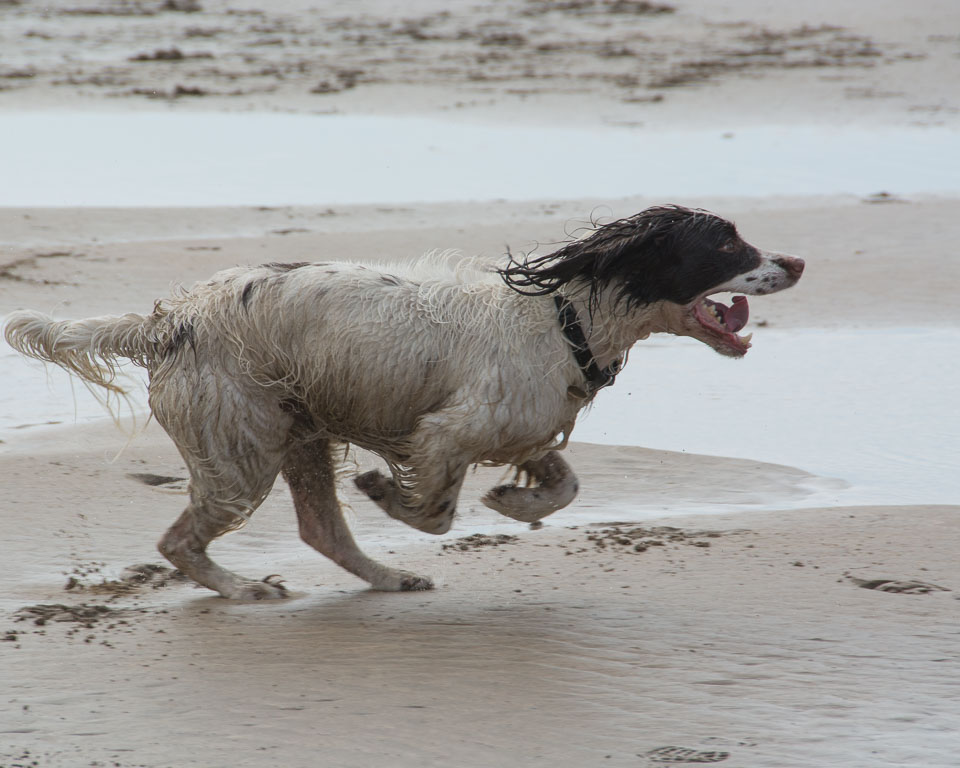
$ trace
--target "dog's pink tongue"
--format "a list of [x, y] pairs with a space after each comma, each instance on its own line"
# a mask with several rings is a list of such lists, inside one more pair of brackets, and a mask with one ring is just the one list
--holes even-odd
[[734, 296], [732, 300], [732, 304], [724, 314], [724, 323], [730, 332], [735, 333], [744, 327], [747, 323], [749, 316], [749, 309], [748, 302], [745, 296]]

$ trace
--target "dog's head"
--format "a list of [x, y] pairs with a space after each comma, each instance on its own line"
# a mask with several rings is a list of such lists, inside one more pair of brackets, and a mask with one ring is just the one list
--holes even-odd
[[507, 284], [520, 292], [544, 295], [571, 283], [588, 290], [591, 311], [601, 306], [602, 299], [612, 296], [612, 306], [626, 313], [658, 304], [665, 332], [694, 337], [724, 355], [740, 357], [749, 349], [751, 336], [738, 336], [749, 316], [747, 297], [735, 295], [730, 306], [708, 298], [715, 294], [729, 292], [754, 295], [774, 293], [796, 284], [804, 270], [804, 262], [797, 257], [763, 251], [742, 240], [732, 223], [712, 213], [675, 206], [651, 207], [636, 215], [601, 226], [586, 237], [545, 256], [522, 262], [514, 260], [499, 272]]

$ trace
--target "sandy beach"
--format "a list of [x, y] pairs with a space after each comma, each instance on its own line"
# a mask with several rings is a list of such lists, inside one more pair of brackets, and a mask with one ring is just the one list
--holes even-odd
[[[303, 544], [283, 480], [244, 529], [213, 544], [218, 561], [249, 576], [283, 575], [292, 597], [267, 604], [234, 603], [176, 578], [154, 546], [184, 505], [186, 470], [172, 443], [144, 411], [142, 390], [116, 426], [84, 389], [0, 347], [0, 476], [4, 571], [0, 598], [0, 768], [326, 766], [726, 766], [730, 768], [949, 767], [958, 765], [957, 618], [960, 611], [960, 420], [955, 405], [960, 327], [960, 176], [951, 188], [954, 155], [917, 165], [927, 138], [960, 148], [960, 11], [948, 0], [784, 4], [763, 2], [509, 1], [478, 4], [357, 2], [63, 2], [0, 2], [0, 141], [16, 116], [48, 116], [67, 133], [76, 115], [233, 115], [240, 131], [251, 115], [428, 119], [443, 125], [578, 131], [601, 137], [588, 153], [603, 162], [605, 130], [663, 137], [690, 130], [742, 138], [802, 125], [820, 134], [893, 136], [875, 161], [892, 182], [876, 188], [820, 169], [814, 151], [783, 144], [782, 160], [743, 173], [815, 171], [778, 194], [744, 194], [740, 178], [668, 158], [697, 193], [663, 199], [667, 183], [626, 162], [609, 189], [637, 186], [629, 195], [575, 191], [590, 165], [574, 148], [556, 162], [574, 168], [556, 194], [527, 198], [509, 178], [487, 199], [458, 198], [456, 178], [422, 200], [341, 197], [238, 205], [213, 196], [206, 205], [150, 204], [152, 187], [198, 189], [209, 166], [196, 154], [197, 178], [144, 179], [130, 205], [63, 205], [11, 195], [27, 155], [43, 174], [43, 144], [0, 147], [5, 206], [0, 207], [0, 318], [21, 307], [72, 317], [149, 311], [155, 300], [233, 264], [330, 259], [404, 261], [438, 248], [487, 257], [551, 247], [594, 218], [609, 220], [665, 201], [705, 207], [735, 221], [746, 240], [807, 259], [807, 272], [794, 290], [750, 301], [755, 347], [741, 364], [660, 336], [637, 345], [628, 372], [576, 429], [566, 455], [581, 480], [581, 497], [534, 529], [498, 516], [478, 501], [503, 471], [483, 468], [469, 475], [452, 532], [432, 538], [386, 518], [345, 481], [341, 490], [355, 536], [370, 556], [435, 577], [433, 592], [377, 593]], [[390, 170], [363, 166], [363, 147], [347, 146], [373, 184]], [[360, 470], [374, 466], [372, 456], [354, 456]]]

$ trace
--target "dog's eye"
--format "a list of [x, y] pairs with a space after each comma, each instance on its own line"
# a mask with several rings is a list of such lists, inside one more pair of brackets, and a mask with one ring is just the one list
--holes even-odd
[[721, 246], [720, 251], [724, 253], [735, 253], [738, 249], [738, 243], [734, 240], [728, 240]]

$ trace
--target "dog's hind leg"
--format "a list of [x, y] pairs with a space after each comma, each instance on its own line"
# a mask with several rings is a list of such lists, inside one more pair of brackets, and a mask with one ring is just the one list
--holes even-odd
[[481, 500], [486, 506], [508, 517], [524, 522], [535, 522], [570, 504], [580, 488], [575, 475], [557, 451], [549, 451], [541, 458], [518, 465], [518, 478], [521, 473], [526, 473], [536, 484], [529, 487], [521, 487], [515, 484], [501, 485], [490, 490]]
[[196, 582], [220, 593], [224, 597], [243, 601], [282, 598], [287, 592], [277, 577], [268, 577], [262, 581], [249, 580], [223, 568], [210, 559], [206, 551], [209, 544], [216, 538], [243, 525], [268, 494], [279, 471], [279, 455], [273, 464], [260, 452], [248, 454], [245, 461], [232, 462], [222, 457], [217, 466], [208, 461], [202, 461], [178, 445], [190, 471], [190, 503], [175, 523], [167, 530], [158, 545], [160, 552], [181, 571]]
[[190, 472], [190, 503], [179, 518], [161, 538], [157, 548], [169, 561], [194, 581], [232, 599], [257, 600], [286, 597], [286, 591], [277, 577], [268, 577], [262, 581], [249, 580], [223, 568], [211, 560], [206, 551], [209, 544], [216, 538], [243, 525], [268, 495], [280, 470], [292, 420], [263, 395], [262, 390], [254, 387], [243, 391], [230, 379], [198, 378], [157, 381], [151, 389], [150, 402], [157, 419], [174, 441]]
[[207, 555], [206, 550], [210, 542], [227, 532], [236, 529], [258, 504], [247, 504], [227, 503], [199, 498], [191, 492], [192, 500], [180, 517], [165, 533], [158, 546], [161, 553], [177, 568], [197, 583], [216, 591], [223, 597], [247, 601], [286, 597], [286, 591], [278, 577], [271, 576], [261, 581], [248, 580], [218, 565]]
[[328, 441], [320, 439], [305, 443], [296, 443], [291, 447], [282, 471], [289, 485], [297, 513], [301, 538], [308, 544], [350, 572], [371, 584], [375, 589], [387, 591], [425, 590], [434, 587], [429, 578], [385, 566], [368, 557], [358, 548], [344, 519], [335, 491], [334, 469]]

